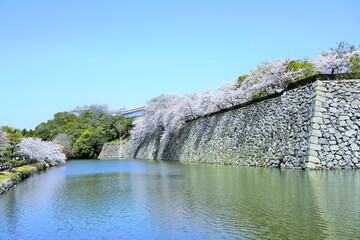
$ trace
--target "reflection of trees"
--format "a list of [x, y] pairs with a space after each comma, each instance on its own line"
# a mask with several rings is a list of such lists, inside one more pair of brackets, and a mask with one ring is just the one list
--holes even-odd
[[64, 167], [56, 167], [58, 168], [53, 168], [29, 178], [25, 181], [18, 184], [18, 186], [11, 189], [5, 194], [0, 197], [0, 239], [16, 239], [23, 238], [24, 234], [30, 239], [32, 234], [36, 234], [36, 238], [41, 239], [40, 233], [35, 230], [39, 227], [42, 228], [45, 220], [51, 212], [50, 210], [53, 206], [54, 197], [57, 190], [61, 185], [63, 180], [63, 176], [54, 174], [53, 173], [61, 171]]
[[192, 182], [200, 191], [196, 191], [194, 195], [193, 210], [200, 209], [207, 214], [208, 222], [214, 221], [217, 225], [216, 229], [225, 229], [224, 232], [231, 233], [236, 229], [235, 235], [240, 234], [246, 237], [278, 237], [283, 238], [294, 237], [308, 239], [319, 236], [323, 233], [318, 229], [314, 228], [314, 223], [318, 218], [313, 210], [311, 205], [312, 195], [304, 184], [304, 180], [303, 173], [299, 171], [282, 171], [275, 169], [238, 168], [223, 166], [211, 166], [206, 170], [199, 165], [200, 175], [198, 170]]
[[[36, 234], [48, 234], [48, 230], [55, 226], [58, 234], [66, 240], [74, 236], [88, 236], [89, 231], [103, 238], [112, 239], [116, 236], [127, 238], [139, 237], [138, 233], [155, 238], [186, 238], [190, 235], [194, 238], [250, 238], [291, 239], [352, 238], [359, 235], [358, 224], [360, 220], [360, 171], [316, 171], [312, 172], [259, 168], [246, 168], [218, 165], [210, 165], [155, 161], [133, 161], [109, 161], [103, 162], [83, 161], [71, 169], [70, 164], [66, 167], [66, 172], [59, 174], [59, 169], [51, 169], [47, 173], [29, 179], [20, 187], [15, 188], [0, 198], [0, 209], [7, 209], [0, 212], [0, 219], [7, 224], [0, 224], [0, 239], [5, 234], [16, 236], [32, 227]], [[39, 231], [44, 226], [33, 223], [44, 218], [52, 221], [43, 232]]]
[[356, 171], [310, 171], [306, 173], [314, 196], [313, 205], [316, 206], [317, 213], [321, 220], [317, 224], [329, 238], [336, 239], [342, 238], [345, 239], [350, 239], [360, 234], [358, 224], [360, 221], [360, 174]]
[[301, 171], [282, 171], [275, 169], [239, 168], [235, 167], [206, 165], [171, 163], [163, 163], [158, 165], [158, 170], [147, 175], [145, 185], [143, 180], [138, 176], [133, 176], [135, 192], [142, 200], [142, 205], [151, 212], [147, 213], [154, 225], [167, 232], [191, 232], [203, 237], [216, 234], [220, 237], [258, 237], [262, 238], [269, 237], [314, 239], [325, 235], [317, 225], [321, 220], [313, 203], [313, 194], [305, 174]]

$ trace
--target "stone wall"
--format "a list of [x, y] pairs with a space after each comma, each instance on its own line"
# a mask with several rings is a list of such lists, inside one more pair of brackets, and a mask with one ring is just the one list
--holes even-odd
[[160, 130], [145, 139], [141, 146], [134, 153], [134, 157], [144, 159], [158, 159], [241, 165], [315, 169], [360, 168], [360, 131], [360, 79], [355, 80], [316, 80], [288, 90], [278, 96], [227, 111], [216, 113], [193, 121], [187, 122], [180, 132], [173, 137], [165, 148], [159, 147]]
[[319, 169], [326, 168], [331, 168], [338, 169], [343, 168], [347, 169], [356, 168], [360, 168], [360, 87], [360, 80], [334, 80], [330, 81], [317, 81], [315, 88], [316, 97], [314, 103], [314, 116], [312, 119], [312, 126], [311, 135], [309, 143], [309, 160], [306, 167]]
[[11, 188], [20, 182], [26, 179], [31, 176], [51, 167], [48, 163], [44, 162], [41, 162], [37, 163], [13, 168], [10, 172], [0, 172], [0, 175], [2, 175], [0, 179], [2, 179], [0, 182], [0, 195], [6, 192]]
[[119, 144], [105, 144], [102, 149], [98, 157], [98, 159], [110, 159], [127, 158], [131, 158], [133, 155], [134, 154], [130, 151], [132, 150], [129, 142], [126, 142], [121, 144], [121, 153]]
[[311, 103], [314, 89], [310, 83], [309, 85], [294, 89], [287, 92], [278, 97], [269, 99], [244, 107], [211, 116], [187, 123], [180, 133], [174, 137], [162, 154], [160, 158], [173, 160], [203, 162], [242, 165], [282, 167], [302, 167], [306, 160], [308, 149], [308, 142], [311, 124], [312, 107]]

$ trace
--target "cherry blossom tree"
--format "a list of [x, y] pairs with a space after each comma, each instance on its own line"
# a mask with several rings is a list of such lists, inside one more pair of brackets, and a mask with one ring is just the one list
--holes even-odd
[[139, 146], [144, 140], [147, 134], [151, 134], [161, 127], [163, 130], [160, 142], [162, 146], [165, 146], [173, 135], [178, 132], [187, 120], [190, 120], [217, 110], [232, 106], [247, 101], [260, 90], [265, 89], [269, 92], [274, 88], [284, 88], [287, 82], [297, 77], [300, 71], [294, 71], [288, 68], [291, 59], [286, 59], [267, 63], [259, 67], [250, 74], [242, 83], [239, 88], [235, 82], [225, 82], [218, 88], [216, 92], [211, 91], [207, 91], [201, 94], [190, 94], [185, 96], [169, 95], [163, 95], [153, 99], [149, 102], [142, 117], [138, 118], [134, 121], [135, 126], [132, 131], [132, 142], [135, 147]]
[[140, 145], [147, 135], [152, 133], [160, 128], [163, 130], [160, 142], [162, 146], [166, 145], [171, 136], [179, 130], [186, 121], [198, 117], [205, 112], [199, 109], [199, 96], [196, 94], [190, 94], [182, 97], [175, 95], [162, 95], [149, 101], [143, 116], [138, 118], [134, 122], [135, 127], [132, 129], [131, 138], [132, 144], [136, 147]]
[[294, 60], [291, 59], [287, 59], [283, 60], [279, 60], [266, 63], [251, 71], [250, 75], [243, 81], [238, 90], [244, 92], [238, 95], [243, 95], [243, 100], [248, 100], [260, 91], [264, 90], [268, 93], [272, 93], [282, 91], [286, 86], [289, 82], [297, 78], [301, 75], [301, 69], [295, 70], [289, 68], [290, 63]]
[[333, 74], [351, 72], [354, 70], [355, 65], [359, 64], [360, 55], [360, 51], [356, 49], [354, 45], [352, 45], [342, 42], [341, 41], [336, 49], [331, 48], [330, 50], [326, 51], [312, 59], [311, 61], [314, 66], [314, 70], [324, 74]]
[[63, 133], [59, 133], [53, 140], [54, 142], [59, 144], [63, 146], [63, 151], [65, 154], [68, 159], [71, 155], [72, 157], [72, 150], [70, 140], [67, 134]]
[[235, 83], [230, 81], [225, 81], [227, 82], [223, 82], [218, 88], [215, 94], [214, 99], [215, 104], [219, 110], [227, 107], [236, 105], [238, 101], [237, 98], [235, 91], [236, 89], [236, 85]]
[[216, 104], [216, 100], [215, 96], [216, 96], [215, 92], [211, 90], [206, 90], [208, 91], [203, 91], [199, 96], [196, 105], [196, 109], [199, 116], [202, 116], [215, 111], [218, 109], [219, 109]]
[[143, 142], [147, 135], [152, 133], [161, 128], [162, 130], [161, 145], [165, 146], [169, 140], [175, 133], [179, 131], [186, 121], [208, 114], [212, 112], [246, 102], [254, 98], [254, 96], [262, 96], [262, 94], [271, 94], [283, 91], [290, 81], [294, 81], [311, 73], [315, 70], [324, 73], [334, 73], [347, 72], [353, 70], [355, 65], [360, 69], [360, 52], [349, 45], [340, 45], [337, 49], [326, 52], [310, 61], [296, 61], [291, 58], [264, 63], [251, 71], [249, 75], [244, 75], [240, 77], [237, 83], [229, 81], [222, 83], [216, 91], [207, 90], [199, 94], [192, 94], [184, 96], [170, 95], [163, 95], [151, 100], [146, 107], [145, 114], [134, 121], [135, 126], [132, 130], [131, 137], [132, 142], [135, 147], [139, 146]]
[[50, 165], [63, 164], [65, 163], [66, 157], [64, 153], [62, 153], [62, 146], [54, 142], [49, 142], [43, 141], [39, 138], [23, 138], [19, 144], [20, 148], [20, 153], [30, 162], [42, 162], [47, 161]]
[[328, 52], [323, 52], [323, 53], [312, 59], [311, 61], [314, 65], [314, 70], [324, 74], [331, 74], [349, 72], [351, 71], [351, 66], [350, 62], [351, 54], [346, 54], [340, 55], [336, 53]]
[[157, 97], [150, 100], [147, 105], [143, 116], [136, 119], [134, 122], [135, 127], [131, 131], [132, 138], [131, 139], [133, 146], [137, 147], [142, 143], [145, 138], [147, 134], [150, 134], [154, 132], [160, 127], [164, 127], [164, 119], [168, 117], [170, 113], [169, 110], [179, 101], [180, 97], [176, 95], [162, 95]]

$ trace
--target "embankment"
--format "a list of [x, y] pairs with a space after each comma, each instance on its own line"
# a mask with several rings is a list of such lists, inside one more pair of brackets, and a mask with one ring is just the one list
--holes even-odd
[[6, 192], [12, 187], [21, 181], [37, 173], [50, 167], [51, 166], [47, 163], [43, 162], [38, 162], [40, 163], [36, 163], [13, 168], [11, 172], [3, 171], [5, 172], [0, 172], [0, 194], [2, 194]]
[[121, 148], [119, 145], [120, 144], [112, 144], [110, 143], [104, 144], [103, 148], [98, 157], [98, 159], [113, 159], [124, 158], [128, 158], [132, 156], [130, 143], [128, 142], [126, 142], [121, 144]]
[[160, 129], [148, 135], [139, 147], [128, 152], [128, 157], [133, 157], [141, 159], [157, 159], [253, 166], [261, 166], [312, 169], [353, 169], [360, 168], [360, 79], [332, 79], [322, 76], [306, 79], [290, 86], [283, 92], [207, 115], [198, 119], [187, 122], [177, 134], [173, 136], [167, 146], [160, 147], [159, 140], [161, 136]]

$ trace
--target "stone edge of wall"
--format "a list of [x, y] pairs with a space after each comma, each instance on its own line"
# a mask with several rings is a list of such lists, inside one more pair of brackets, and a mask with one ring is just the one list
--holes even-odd
[[103, 160], [118, 159], [129, 158], [132, 156], [131, 151], [132, 150], [130, 144], [129, 140], [128, 142], [123, 143], [121, 144], [122, 150], [120, 154], [119, 149], [119, 144], [107, 144], [109, 143], [104, 144], [100, 153], [98, 157], [98, 159]]
[[10, 176], [6, 179], [1, 182], [0, 183], [0, 195], [7, 192], [8, 190], [20, 182], [30, 177], [31, 176], [36, 174], [51, 167], [49, 164], [45, 163], [44, 163], [39, 166], [35, 166], [28, 171], [24, 172], [18, 172], [12, 173], [18, 176], [16, 177]]
[[[301, 87], [307, 85], [312, 84], [314, 91], [313, 95], [307, 100], [310, 105], [312, 110], [312, 115], [310, 121], [311, 123], [309, 132], [308, 145], [308, 151], [303, 169], [321, 169], [320, 162], [321, 161], [318, 157], [319, 146], [317, 143], [318, 138], [320, 133], [317, 126], [322, 123], [321, 112], [322, 108], [322, 104], [325, 100], [324, 96], [326, 92], [326, 88], [323, 87], [323, 81], [335, 80], [343, 82], [349, 82], [360, 81], [360, 74], [348, 74], [326, 75], [316, 75], [306, 79], [304, 79], [294, 83], [290, 83], [288, 87], [284, 91], [253, 100], [247, 103], [241, 104], [202, 116], [196, 119], [189, 120], [188, 122], [195, 121], [201, 118], [206, 118], [215, 115], [230, 111], [260, 102], [264, 101], [268, 99], [279, 97], [287, 91]], [[136, 157], [133, 151], [129, 151], [126, 157]], [[110, 157], [113, 159], [119, 157]], [[130, 142], [129, 145], [130, 148]]]
[[283, 91], [277, 93], [271, 94], [248, 101], [244, 103], [239, 104], [213, 112], [190, 120], [185, 121], [188, 122], [194, 121], [201, 118], [204, 118], [222, 113], [230, 111], [260, 102], [270, 99], [278, 97], [285, 93], [287, 91], [301, 87], [309, 84], [313, 84], [319, 81], [330, 80], [350, 81], [354, 81], [354, 79], [360, 79], [360, 73], [343, 73], [339, 74], [319, 74], [308, 77], [294, 82], [290, 82], [287, 86]]

